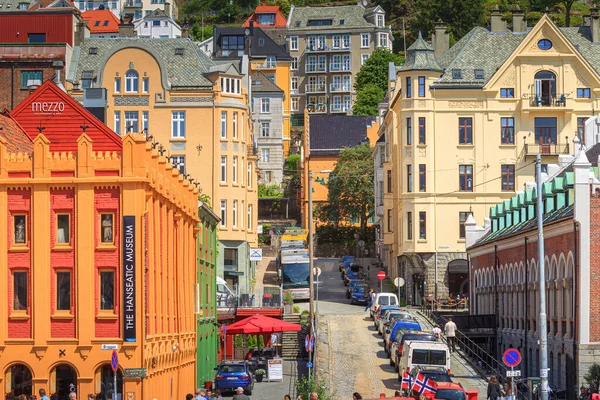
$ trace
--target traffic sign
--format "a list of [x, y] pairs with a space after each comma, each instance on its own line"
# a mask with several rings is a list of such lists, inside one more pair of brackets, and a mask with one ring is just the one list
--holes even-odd
[[305, 338], [305, 349], [308, 353], [309, 349], [310, 339], [310, 335], [307, 335]]
[[319, 276], [320, 276], [322, 271], [321, 268], [317, 267], [314, 267], [313, 270], [314, 275], [318, 277]]
[[313, 365], [312, 362], [308, 361], [306, 365], [307, 365], [307, 368], [312, 368]]
[[114, 351], [112, 352], [111, 363], [111, 367], [113, 372], [115, 372], [117, 371], [119, 362], [118, 361], [118, 355], [116, 351]]
[[521, 360], [521, 354], [518, 349], [513, 348], [509, 348], [504, 352], [503, 357], [503, 362], [509, 367], [515, 367], [520, 364]]
[[405, 283], [405, 280], [403, 278], [399, 277], [397, 277], [396, 279], [395, 277], [394, 283], [396, 287], [403, 287]]
[[506, 372], [506, 376], [509, 377], [520, 377], [521, 375], [521, 370], [507, 370]]
[[362, 248], [366, 247], [365, 246], [365, 241], [363, 240], [359, 240], [358, 242], [358, 246]]
[[384, 280], [386, 276], [386, 273], [383, 271], [379, 271], [377, 274], [377, 278], [380, 280]]

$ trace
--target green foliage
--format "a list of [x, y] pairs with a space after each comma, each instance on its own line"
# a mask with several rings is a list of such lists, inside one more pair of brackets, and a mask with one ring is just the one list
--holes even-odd
[[290, 173], [291, 179], [298, 179], [300, 175], [299, 171], [299, 163], [301, 160], [301, 156], [298, 154], [292, 154], [294, 155], [290, 155], [286, 161], [286, 169], [291, 172]]
[[210, 208], [212, 209], [211, 199], [209, 195], [207, 194], [200, 194], [198, 197], [198, 199], [204, 203]]
[[300, 313], [300, 307], [296, 305], [293, 305], [293, 313], [298, 314], [296, 313]]
[[596, 363], [593, 363], [589, 368], [587, 373], [584, 376], [585, 381], [597, 391], [600, 386], [600, 365]]
[[361, 90], [358, 90], [355, 104], [353, 107], [353, 115], [360, 116], [378, 116], [378, 105], [383, 99], [385, 95], [385, 91], [380, 88], [375, 84], [371, 83], [363, 86]]
[[200, 23], [195, 23], [191, 28], [189, 32], [192, 37], [194, 41], [201, 41], [206, 40], [212, 37], [213, 35], [213, 26], [208, 25], [210, 26], [205, 25], [203, 29]]
[[283, 192], [281, 188], [276, 184], [269, 185], [265, 184], [259, 184], [258, 187], [258, 197], [261, 198], [276, 198], [283, 197]]
[[264, 348], [265, 346], [265, 344], [263, 335], [258, 335], [258, 347], [260, 348]]
[[334, 398], [332, 394], [327, 387], [324, 380], [317, 384], [314, 380], [308, 380], [306, 376], [302, 376], [299, 380], [296, 381], [296, 394], [301, 395], [303, 399], [308, 399], [310, 398], [309, 394], [312, 392], [317, 392], [319, 400], [330, 400]]
[[355, 226], [345, 226], [341, 227], [332, 225], [326, 225], [322, 226], [318, 226], [316, 232], [319, 244], [329, 244], [350, 245], [356, 243], [355, 233], [361, 233], [360, 239], [364, 240], [367, 245], [373, 244], [375, 239], [375, 228], [371, 226], [366, 228], [366, 234], [362, 235], [360, 228]]
[[373, 84], [380, 88], [384, 93], [387, 89], [388, 83], [388, 72], [389, 62], [394, 62], [395, 64], [399, 64], [400, 60], [399, 56], [389, 51], [382, 48], [375, 49], [356, 75], [355, 86], [356, 91], [359, 92], [364, 86]]
[[237, 348], [242, 348], [243, 346], [243, 336], [238, 334], [234, 336], [234, 347]]
[[221, 22], [225, 22], [228, 23], [232, 22], [233, 19], [234, 22], [239, 13], [240, 15], [240, 7], [236, 4], [235, 3], [231, 4], [232, 3], [227, 2], [221, 10], [219, 14], [219, 18]]
[[301, 313], [300, 318], [300, 325], [304, 328], [308, 328], [310, 324], [310, 314], [308, 310], [305, 310]]
[[257, 341], [257, 337], [254, 335], [250, 335], [247, 337], [246, 346], [246, 347], [252, 349], [252, 348], [256, 348], [258, 343]]
[[318, 218], [323, 221], [335, 221], [335, 223], [350, 223], [353, 217], [358, 219], [363, 237], [366, 232], [367, 222], [374, 212], [374, 186], [373, 182], [374, 170], [374, 165], [369, 142], [352, 147], [343, 149], [340, 153], [339, 160], [330, 176], [327, 184], [328, 188], [328, 196], [327, 203], [318, 209]]
[[293, 303], [294, 301], [294, 299], [292, 294], [289, 290], [285, 290], [283, 294], [283, 301], [286, 303]]
[[266, 371], [263, 369], [257, 369], [256, 371], [255, 369], [255, 373], [254, 371], [255, 376], [264, 375], [266, 374]]

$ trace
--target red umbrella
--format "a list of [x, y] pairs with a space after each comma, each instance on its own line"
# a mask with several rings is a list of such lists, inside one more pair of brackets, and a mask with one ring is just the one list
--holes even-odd
[[296, 324], [258, 314], [233, 323], [225, 328], [228, 334], [240, 334], [263, 333], [285, 332], [290, 331], [299, 331], [302, 329], [301, 325]]

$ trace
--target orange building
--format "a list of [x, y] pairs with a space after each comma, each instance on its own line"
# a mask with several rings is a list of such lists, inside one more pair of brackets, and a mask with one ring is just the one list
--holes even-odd
[[[73, 391], [82, 399], [93, 393], [97, 399], [181, 399], [194, 388], [196, 368], [196, 311], [195, 307], [196, 257], [195, 247], [198, 228], [198, 190], [175, 169], [141, 134], [131, 134], [121, 138], [98, 122], [93, 116], [52, 82], [47, 81], [14, 110], [14, 116], [0, 115], [0, 202], [0, 229], [7, 233], [0, 242], [0, 309], [8, 311], [0, 316], [0, 384], [9, 400], [21, 394], [37, 394], [43, 388], [52, 399], [63, 400]], [[117, 396], [113, 396], [114, 385], [110, 361], [113, 348], [118, 354]]]

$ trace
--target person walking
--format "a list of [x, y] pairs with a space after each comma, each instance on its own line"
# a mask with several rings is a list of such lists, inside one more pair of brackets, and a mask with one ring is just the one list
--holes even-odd
[[501, 388], [496, 377], [497, 376], [491, 376], [488, 384], [487, 393], [487, 399], [492, 400], [496, 400], [500, 398], [501, 396]]
[[316, 392], [312, 392], [310, 395], [310, 400], [318, 400], [318, 394]]
[[291, 399], [290, 395], [285, 395], [284, 398], [284, 400], [291, 400]]
[[453, 321], [451, 317], [450, 317], [445, 325], [444, 331], [448, 341], [448, 345], [450, 349], [451, 353], [455, 351], [456, 333], [456, 325]]
[[214, 397], [211, 389], [207, 389], [206, 392], [206, 398], [209, 400], [215, 400], [215, 397]]
[[371, 287], [369, 290], [369, 294], [367, 304], [364, 311], [366, 312], [371, 306], [373, 302], [374, 296], [374, 291]]
[[435, 324], [432, 330], [432, 333], [435, 338], [438, 339], [441, 337], [442, 330], [441, 329], [439, 326], [440, 325]]
[[69, 395], [69, 400], [77, 400], [77, 396], [75, 392], [71, 392]]
[[48, 396], [46, 394], [45, 389], [39, 389], [39, 395], [41, 400], [50, 400]]
[[194, 395], [193, 395], [190, 393], [189, 392], [186, 396], [186, 400], [192, 400], [194, 399]]
[[215, 395], [216, 400], [224, 400], [224, 399], [221, 395], [221, 391], [218, 389], [216, 389], [214, 393]]
[[205, 389], [201, 388], [198, 388], [196, 391], [196, 400], [206, 400], [206, 393]]
[[512, 381], [512, 377], [508, 377], [505, 382], [504, 385], [504, 394], [505, 400], [515, 400], [515, 397], [513, 393]]
[[238, 387], [236, 390], [236, 395], [233, 396], [233, 400], [250, 400], [250, 398], [244, 394], [244, 390], [242, 387]]

